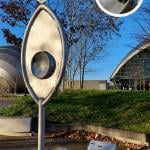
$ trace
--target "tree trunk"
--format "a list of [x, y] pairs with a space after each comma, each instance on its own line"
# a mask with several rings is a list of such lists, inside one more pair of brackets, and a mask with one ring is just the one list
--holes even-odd
[[84, 65], [82, 69], [81, 82], [81, 89], [85, 88], [84, 87], [84, 79], [85, 71], [85, 67]]

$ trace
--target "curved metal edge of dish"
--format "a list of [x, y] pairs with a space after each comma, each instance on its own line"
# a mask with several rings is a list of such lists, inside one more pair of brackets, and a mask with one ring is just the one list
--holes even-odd
[[65, 50], [66, 50], [67, 46], [65, 40], [66, 42], [66, 40], [63, 29], [58, 18], [55, 13], [46, 6], [47, 5], [42, 4], [38, 6], [38, 7], [35, 11], [28, 24], [24, 35], [22, 46], [21, 53], [21, 59], [22, 73], [25, 84], [28, 90], [32, 97], [39, 106], [39, 99], [40, 99], [36, 94], [32, 88], [29, 83], [27, 74], [26, 69], [25, 60], [26, 46], [28, 38], [28, 36], [30, 32], [30, 30], [34, 22], [38, 15], [41, 11], [41, 10], [45, 10], [48, 14], [52, 16], [57, 23], [61, 37], [63, 50], [63, 54], [62, 58], [61, 68], [58, 79], [55, 88], [54, 86], [48, 95], [42, 103], [43, 106], [47, 103], [53, 94], [56, 88], [58, 88], [59, 85], [63, 75], [65, 66], [65, 62], [67, 61], [67, 54]]

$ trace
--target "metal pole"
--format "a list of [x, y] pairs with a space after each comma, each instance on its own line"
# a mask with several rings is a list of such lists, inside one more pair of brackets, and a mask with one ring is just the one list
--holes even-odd
[[39, 108], [38, 123], [38, 150], [45, 150], [45, 138], [44, 140], [45, 132], [45, 108], [42, 104], [42, 100], [39, 100]]

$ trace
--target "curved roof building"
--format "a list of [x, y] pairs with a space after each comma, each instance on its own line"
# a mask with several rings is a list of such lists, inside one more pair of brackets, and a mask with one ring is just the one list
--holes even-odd
[[134, 89], [138, 90], [149, 89], [150, 83], [150, 43], [147, 43], [131, 51], [121, 62], [116, 68], [110, 78], [114, 83], [118, 89]]
[[24, 91], [24, 87], [25, 88], [22, 76], [21, 70], [20, 55], [19, 51], [16, 47], [10, 46], [4, 46], [0, 47], [0, 93], [7, 92], [20, 92]]

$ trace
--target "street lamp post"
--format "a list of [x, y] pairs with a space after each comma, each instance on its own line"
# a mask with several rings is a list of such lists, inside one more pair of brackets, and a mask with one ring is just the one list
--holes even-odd
[[39, 109], [38, 122], [38, 150], [44, 150], [45, 144], [44, 145], [45, 125], [45, 106], [47, 102], [48, 102], [61, 81], [65, 66], [66, 62], [66, 49], [63, 31], [60, 24], [58, 19], [54, 13], [44, 4], [46, 0], [38, 0], [40, 3], [39, 7], [37, 8], [29, 22], [24, 37], [22, 46], [21, 57], [21, 61], [23, 76], [26, 86], [28, 90], [32, 97], [38, 105]]

